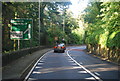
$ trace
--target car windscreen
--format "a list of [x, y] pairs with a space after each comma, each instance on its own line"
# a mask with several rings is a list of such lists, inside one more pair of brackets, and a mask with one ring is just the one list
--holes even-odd
[[66, 45], [63, 44], [64, 43], [57, 45], [61, 47]]

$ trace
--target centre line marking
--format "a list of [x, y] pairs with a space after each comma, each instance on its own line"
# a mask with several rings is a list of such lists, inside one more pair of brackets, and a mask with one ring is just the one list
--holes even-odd
[[93, 76], [96, 80], [100, 81], [104, 81], [101, 79], [97, 76], [91, 72], [83, 66], [80, 64], [69, 55], [69, 51], [72, 50], [72, 49], [68, 50], [67, 49], [67, 54], [76, 64], [82, 68], [88, 73]]

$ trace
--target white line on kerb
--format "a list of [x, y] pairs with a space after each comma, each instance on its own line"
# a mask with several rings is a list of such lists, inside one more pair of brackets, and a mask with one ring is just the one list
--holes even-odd
[[[32, 72], [35, 67], [38, 63], [48, 52], [44, 54], [44, 55], [39, 58], [39, 59], [34, 65], [28, 74], [25, 78], [24, 81], [26, 81]], [[49, 52], [51, 52], [50, 50]]]
[[67, 50], [67, 54], [76, 64], [82, 68], [88, 73], [93, 76], [96, 80], [100, 81], [104, 81], [101, 79], [97, 76], [91, 72], [83, 66], [80, 64], [70, 56], [68, 52], [73, 49], [69, 49], [71, 50]]

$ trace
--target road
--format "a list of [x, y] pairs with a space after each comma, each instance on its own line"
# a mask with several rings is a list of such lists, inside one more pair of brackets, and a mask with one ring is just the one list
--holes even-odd
[[58, 80], [66, 80], [71, 81], [69, 80], [84, 81], [119, 81], [118, 72], [118, 66], [105, 61], [99, 59], [90, 55], [87, 54], [82, 50], [86, 49], [86, 46], [75, 46], [71, 47], [67, 47], [66, 52], [64, 53], [54, 53], [53, 50], [48, 52], [45, 54], [39, 59], [31, 70], [26, 77], [25, 80], [29, 81], [30, 80], [39, 80], [43, 81], [47, 79], [53, 79], [57, 81]]

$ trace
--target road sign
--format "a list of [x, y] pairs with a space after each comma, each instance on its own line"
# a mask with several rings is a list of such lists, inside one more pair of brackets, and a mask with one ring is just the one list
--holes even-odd
[[10, 34], [10, 38], [13, 39], [27, 40], [31, 39], [32, 35], [31, 37], [32, 33], [32, 19], [11, 19], [11, 23], [12, 25]]
[[23, 32], [21, 31], [11, 31], [11, 33], [10, 38], [14, 39], [18, 39], [23, 38]]
[[57, 39], [58, 41], [58, 37], [54, 37], [55, 42]]

